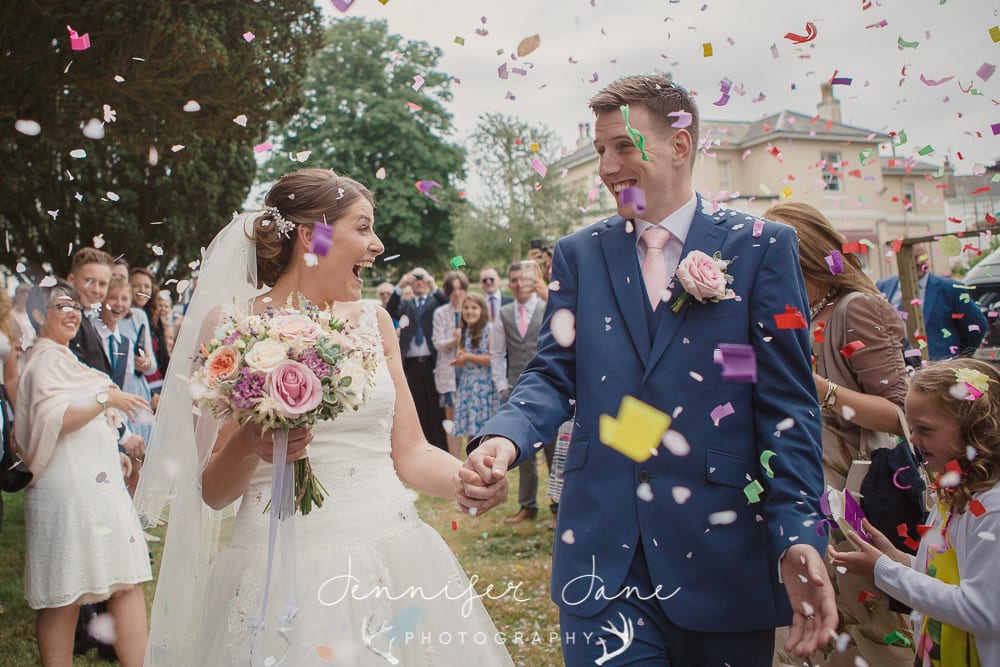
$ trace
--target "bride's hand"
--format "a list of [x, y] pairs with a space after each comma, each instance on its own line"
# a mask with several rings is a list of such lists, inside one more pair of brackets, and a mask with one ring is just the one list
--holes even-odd
[[[259, 425], [249, 424], [242, 427], [256, 454], [259, 458], [268, 463], [272, 463], [274, 446], [273, 437], [274, 431], [267, 430], [262, 433]], [[293, 429], [288, 432], [288, 442], [286, 462], [290, 463], [308, 456], [307, 448], [313, 437], [310, 427]]]

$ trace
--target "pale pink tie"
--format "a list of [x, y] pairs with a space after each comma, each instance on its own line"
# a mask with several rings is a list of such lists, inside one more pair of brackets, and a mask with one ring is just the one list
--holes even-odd
[[641, 238], [646, 246], [645, 257], [641, 267], [647, 293], [654, 312], [661, 301], [661, 295], [667, 284], [666, 265], [663, 252], [664, 247], [671, 237], [670, 232], [662, 227], [655, 225], [648, 228], [642, 234]]
[[517, 323], [519, 335], [524, 338], [527, 332], [529, 325], [529, 319], [527, 313], [527, 307], [523, 304], [519, 304], [518, 307], [518, 323]]

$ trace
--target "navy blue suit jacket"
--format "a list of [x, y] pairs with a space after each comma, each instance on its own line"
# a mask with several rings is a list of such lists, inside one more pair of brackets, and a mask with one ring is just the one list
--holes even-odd
[[[969, 356], [978, 348], [987, 330], [987, 320], [976, 303], [974, 290], [964, 288], [959, 281], [929, 273], [922, 308], [927, 340], [929, 358], [933, 361], [958, 356]], [[877, 287], [890, 302], [900, 287], [899, 276], [893, 276], [877, 281]]]
[[[790, 622], [790, 605], [778, 577], [778, 557], [792, 544], [809, 543], [822, 553], [827, 539], [816, 534], [822, 478], [820, 423], [807, 330], [778, 330], [774, 317], [789, 305], [807, 313], [807, 302], [793, 229], [767, 220], [759, 237], [753, 236], [755, 217], [734, 211], [713, 212], [701, 198], [681, 257], [696, 249], [732, 260], [728, 268], [736, 298], [713, 303], [690, 301], [676, 314], [664, 303], [652, 315], [658, 324], [651, 337], [634, 232], [626, 230], [626, 220], [616, 215], [560, 240], [555, 246], [552, 278], [559, 286], [550, 290], [536, 356], [527, 365], [509, 399], [477, 435], [502, 434], [518, 444], [518, 464], [535, 453], [534, 443], [551, 441], [561, 423], [576, 411], [576, 422], [567, 456], [553, 557], [552, 600], [562, 608], [585, 618], [600, 613], [609, 603], [603, 598], [617, 594], [641, 540], [653, 586], [660, 586], [661, 608], [676, 625], [699, 632], [735, 632], [770, 628]], [[600, 416], [615, 415], [628, 394], [674, 417], [670, 429], [691, 444], [688, 455], [674, 455], [663, 447], [641, 464], [600, 442]], [[718, 343], [750, 344], [756, 353], [757, 383], [723, 381], [713, 358]], [[575, 314], [575, 344], [562, 348], [549, 330], [552, 315], [563, 308]], [[765, 490], [758, 502], [750, 502], [743, 489], [755, 479]], [[710, 415], [716, 407], [729, 405], [734, 413], [715, 421]], [[777, 453], [769, 461], [773, 479], [759, 462], [766, 449]], [[709, 519], [729, 511], [735, 519], [723, 525]], [[653, 498], [639, 498], [636, 488], [647, 482]], [[676, 282], [670, 288], [676, 298], [682, 291]]]
[[415, 299], [402, 299], [396, 290], [386, 304], [386, 308], [392, 318], [398, 321], [405, 315], [408, 321], [407, 326], [400, 328], [400, 347], [404, 357], [414, 336], [415, 326], [421, 326], [433, 362], [436, 362], [436, 349], [432, 342], [433, 328], [433, 314], [435, 309], [450, 301], [439, 288], [428, 295], [421, 315], [418, 319]]

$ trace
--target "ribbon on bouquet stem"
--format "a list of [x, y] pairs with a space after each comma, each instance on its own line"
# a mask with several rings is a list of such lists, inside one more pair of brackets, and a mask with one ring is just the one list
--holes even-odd
[[266, 618], [275, 551], [279, 527], [281, 532], [280, 555], [285, 606], [285, 611], [279, 620], [278, 633], [286, 642], [286, 655], [291, 643], [291, 633], [294, 620], [298, 612], [295, 554], [294, 513], [294, 463], [283, 463], [287, 457], [288, 441], [288, 431], [273, 431], [273, 447], [271, 497], [268, 538], [267, 564], [260, 613], [257, 619], [250, 622], [252, 633], [250, 651], [251, 665], [276, 665], [283, 661], [284, 656], [277, 660], [272, 656], [264, 657], [260, 655], [262, 639], [266, 628]]

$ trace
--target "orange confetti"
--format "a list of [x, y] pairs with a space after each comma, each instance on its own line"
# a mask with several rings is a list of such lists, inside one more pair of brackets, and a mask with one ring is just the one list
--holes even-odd
[[522, 58], [528, 55], [537, 49], [540, 45], [540, 38], [538, 34], [522, 39], [517, 48], [517, 55]]
[[324, 661], [332, 663], [336, 661], [335, 653], [332, 648], [324, 645], [316, 646], [316, 652], [319, 658]]

